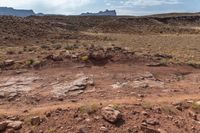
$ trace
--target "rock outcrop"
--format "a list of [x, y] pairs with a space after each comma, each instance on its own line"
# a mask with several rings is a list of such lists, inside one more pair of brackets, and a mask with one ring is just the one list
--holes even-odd
[[82, 13], [81, 16], [117, 16], [117, 14], [115, 10], [107, 10], [105, 11], [101, 11], [97, 13], [92, 13], [86, 12], [88, 13]]
[[33, 10], [21, 10], [20, 8], [20, 10], [12, 8], [8, 7], [10, 8], [6, 7], [0, 7], [0, 15], [12, 16], [27, 17], [27, 16], [36, 15]]

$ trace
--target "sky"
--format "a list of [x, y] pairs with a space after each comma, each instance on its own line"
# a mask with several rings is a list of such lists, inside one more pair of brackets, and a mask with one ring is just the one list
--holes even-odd
[[72, 15], [76, 15], [80, 14], [84, 12], [97, 12], [101, 10], [102, 11], [107, 9], [111, 10], [115, 9], [116, 10], [118, 15], [136, 15], [134, 16], [142, 15], [157, 14], [161, 13], [178, 12], [200, 12], [200, 0], [0, 0], [0, 6], [3, 7], [12, 7], [18, 9], [33, 9], [36, 13], [55, 14]]

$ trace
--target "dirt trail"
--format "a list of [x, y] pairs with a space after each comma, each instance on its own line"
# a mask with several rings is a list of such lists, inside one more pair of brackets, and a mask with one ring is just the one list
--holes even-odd
[[142, 103], [147, 103], [151, 105], [155, 105], [170, 104], [176, 101], [177, 102], [179, 102], [187, 100], [194, 100], [194, 101], [199, 99], [199, 94], [195, 94], [189, 95], [185, 94], [181, 94], [181, 95], [172, 96], [160, 97], [153, 97], [143, 98], [142, 101], [140, 101], [136, 98], [130, 98], [130, 97], [119, 99], [111, 99], [107, 100], [93, 99], [82, 100], [81, 102], [73, 103], [72, 102], [66, 103], [49, 103], [43, 104], [36, 106], [26, 106], [26, 105], [23, 107], [11, 106], [3, 105], [5, 106], [0, 106], [0, 115], [19, 115], [21, 114], [26, 116], [28, 114], [24, 113], [22, 112], [28, 109], [29, 110], [28, 115], [35, 115], [33, 114], [41, 115], [48, 111], [52, 110], [56, 110], [57, 108], [68, 109], [76, 109], [82, 106], [89, 105], [105, 106], [109, 104], [124, 105], [138, 104], [144, 102]]
[[[139, 65], [134, 63], [132, 64], [109, 64], [104, 67], [94, 66], [90, 68], [79, 68], [70, 66], [57, 68], [50, 68], [33, 71], [17, 75], [12, 75], [4, 73], [1, 75], [2, 85], [9, 85], [5, 87], [0, 87], [2, 91], [4, 91], [8, 94], [17, 93], [10, 102], [2, 101], [2, 105], [0, 105], [0, 114], [21, 114], [24, 110], [28, 109], [30, 114], [39, 113], [43, 113], [48, 110], [53, 110], [60, 107], [63, 108], [77, 108], [86, 104], [104, 105], [111, 104], [118, 104], [122, 105], [140, 103], [145, 102], [151, 104], [159, 104], [176, 102], [186, 100], [198, 100], [199, 96], [199, 89], [200, 85], [197, 81], [200, 76], [200, 71], [190, 67], [184, 66], [153, 67], [149, 67], [144, 65]], [[69, 83], [73, 85], [76, 82], [84, 82], [80, 78], [86, 76], [94, 81], [94, 86], [88, 86], [85, 91], [80, 89], [67, 92], [64, 97], [57, 97], [56, 91], [53, 90], [62, 88], [63, 92]], [[20, 88], [28, 88], [32, 90], [22, 89]], [[59, 101], [60, 98], [65, 101]], [[50, 71], [52, 75], [48, 75]], [[6, 82], [2, 79], [7, 79]]]

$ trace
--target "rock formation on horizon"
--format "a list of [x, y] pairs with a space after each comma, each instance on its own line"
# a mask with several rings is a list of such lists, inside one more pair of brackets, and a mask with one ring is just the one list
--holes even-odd
[[88, 13], [82, 13], [81, 16], [117, 16], [117, 14], [115, 10], [107, 10], [105, 11], [101, 11], [97, 13], [92, 13], [86, 12]]
[[33, 15], [36, 15], [33, 10], [26, 10], [20, 9], [20, 10], [9, 7], [0, 7], [0, 15], [13, 16], [25, 17]]

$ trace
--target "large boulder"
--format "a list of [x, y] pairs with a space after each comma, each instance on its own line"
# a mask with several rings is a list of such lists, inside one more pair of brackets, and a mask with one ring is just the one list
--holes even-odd
[[6, 122], [8, 123], [7, 127], [10, 128], [12, 128], [16, 130], [23, 128], [22, 127], [23, 122], [21, 121], [13, 121], [7, 120]]
[[115, 123], [122, 118], [121, 112], [115, 109], [114, 106], [115, 105], [109, 105], [109, 106], [102, 108], [101, 113], [104, 119], [109, 122], [111, 123]]

